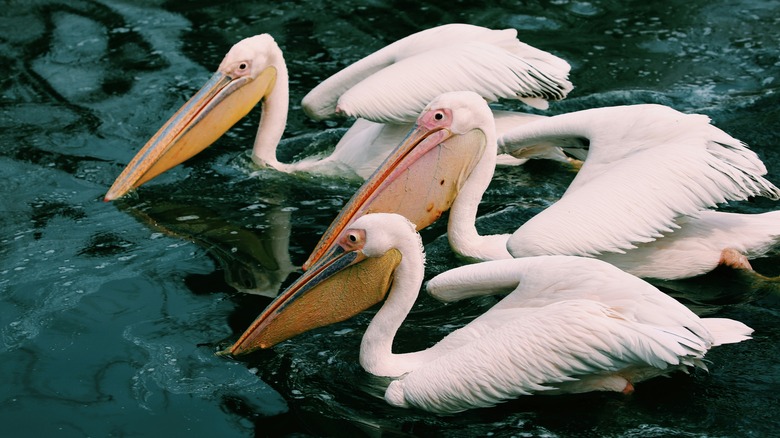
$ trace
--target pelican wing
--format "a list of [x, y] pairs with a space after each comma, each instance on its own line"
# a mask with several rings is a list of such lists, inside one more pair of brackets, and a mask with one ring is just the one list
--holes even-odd
[[403, 124], [382, 124], [359, 118], [353, 124], [336, 145], [332, 153], [326, 157], [316, 156], [304, 158], [294, 164], [296, 170], [342, 177], [354, 175], [364, 180], [368, 179], [395, 147], [413, 127], [413, 123]]
[[609, 386], [618, 371], [628, 368], [652, 368], [664, 373], [683, 365], [701, 364], [698, 360], [706, 352], [708, 345], [690, 333], [685, 335], [630, 321], [603, 304], [587, 300], [560, 301], [540, 309], [506, 309], [488, 312], [495, 321], [478, 339], [391, 383], [386, 392], [387, 402], [399, 406], [414, 406], [439, 413], [453, 413], [476, 407], [486, 407], [524, 395], [559, 391], [562, 386], [568, 392], [595, 390], [622, 390], [623, 388]]
[[[591, 140], [587, 160], [562, 198], [518, 229], [506, 245], [515, 257], [548, 254], [562, 254], [594, 256], [604, 252], [621, 252], [635, 248], [635, 244], [650, 242], [677, 228], [675, 218], [686, 215], [694, 215], [703, 210], [731, 200], [743, 200], [752, 196], [764, 196], [774, 199], [780, 198], [780, 190], [763, 177], [767, 170], [756, 154], [740, 142], [710, 124], [708, 118], [698, 115], [686, 115], [658, 105], [639, 105], [584, 111], [540, 120], [520, 127], [518, 131], [505, 135], [505, 141], [511, 141], [513, 133], [528, 140], [536, 135], [550, 136], [552, 132], [585, 136]], [[553, 128], [544, 127], [543, 123], [558, 124]]]
[[364, 58], [325, 80], [304, 97], [301, 105], [312, 118], [321, 119], [339, 115], [364, 118], [381, 123], [395, 123], [412, 122], [432, 99], [445, 91], [474, 90], [490, 102], [504, 97], [519, 99], [532, 106], [543, 109], [547, 107], [547, 101], [563, 99], [573, 87], [567, 78], [570, 66], [562, 59], [518, 41], [514, 29], [494, 30], [463, 24], [451, 24], [423, 31], [398, 41]]
[[579, 299], [591, 300], [607, 305], [628, 319], [649, 325], [671, 327], [683, 327], [708, 342], [712, 342], [712, 337], [699, 318], [687, 308], [642, 279], [629, 274], [608, 263], [595, 259], [571, 256], [538, 256], [485, 262], [462, 266], [437, 275], [428, 282], [426, 287], [429, 295], [446, 303], [471, 297], [495, 294], [508, 294], [492, 309], [531, 308], [540, 308], [559, 301]]

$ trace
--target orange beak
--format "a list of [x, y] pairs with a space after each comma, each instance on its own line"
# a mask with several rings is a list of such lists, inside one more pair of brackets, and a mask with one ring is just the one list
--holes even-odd
[[131, 161], [115, 181], [105, 196], [105, 201], [110, 201], [123, 196], [132, 189], [141, 185], [162, 173], [194, 156], [212, 144], [237, 122], [247, 114], [262, 98], [266, 97], [274, 85], [277, 73], [275, 68], [269, 67], [263, 71], [255, 78], [245, 76], [234, 79], [221, 72], [215, 73], [203, 87], [163, 125]]
[[323, 236], [303, 266], [304, 271], [315, 264], [326, 254], [333, 250], [339, 237], [358, 217], [370, 213], [383, 212], [401, 214], [415, 224], [418, 231], [435, 222], [452, 204], [463, 184], [483, 155], [486, 145], [485, 134], [480, 130], [473, 130], [465, 134], [455, 135], [445, 128], [428, 129], [419, 125], [414, 127], [403, 141], [356, 193], [345, 206]]
[[242, 355], [261, 348], [269, 348], [276, 344], [306, 331], [345, 320], [383, 300], [392, 284], [392, 276], [401, 259], [400, 251], [391, 250], [381, 257], [368, 258], [358, 251], [345, 252], [340, 246], [339, 251], [334, 251], [330, 257], [308, 271], [275, 299], [232, 346], [218, 354]]

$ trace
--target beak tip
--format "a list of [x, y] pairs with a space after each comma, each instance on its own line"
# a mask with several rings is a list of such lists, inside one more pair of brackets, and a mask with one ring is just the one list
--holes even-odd
[[241, 345], [235, 345], [235, 344], [217, 352], [216, 353], [217, 356], [234, 358], [252, 353], [259, 350], [263, 350], [268, 348], [268, 346], [263, 344], [252, 345], [245, 347]]
[[274, 346], [277, 342], [270, 341], [267, 339], [261, 339], [262, 333], [258, 332], [256, 328], [249, 328], [239, 340], [216, 353], [217, 356], [225, 356], [234, 358], [239, 356], [243, 356], [260, 350], [265, 350]]
[[219, 357], [233, 357], [234, 355], [231, 349], [231, 347], [229, 347], [218, 351], [214, 354]]
[[133, 186], [127, 187], [119, 185], [115, 183], [109, 189], [104, 196], [103, 200], [106, 202], [114, 201], [124, 197], [132, 192], [136, 188]]
[[126, 192], [126, 189], [125, 191], [117, 190], [116, 185], [117, 184], [113, 184], [109, 189], [104, 196], [104, 200], [105, 202], [109, 202], [117, 199], [123, 196]]

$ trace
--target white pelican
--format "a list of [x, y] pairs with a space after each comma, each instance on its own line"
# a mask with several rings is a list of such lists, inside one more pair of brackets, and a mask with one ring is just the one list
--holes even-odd
[[[476, 259], [513, 258], [506, 245], [511, 235], [480, 236], [475, 227], [477, 206], [493, 175], [497, 145], [491, 114], [483, 99], [471, 92], [444, 93], [433, 101], [418, 119], [417, 127], [349, 201], [326, 232], [304, 266], [307, 271], [268, 305], [229, 352], [237, 354], [256, 348], [266, 348], [309, 329], [341, 321], [379, 302], [390, 279], [370, 269], [351, 268], [323, 286], [311, 281], [331, 268], [328, 261], [342, 251], [339, 243], [345, 230], [358, 218], [369, 213], [392, 212], [401, 214], [421, 229], [430, 224], [451, 207], [448, 225], [448, 238], [455, 251]], [[632, 219], [610, 225], [623, 229], [630, 239], [639, 236], [649, 217], [660, 223], [656, 216], [648, 216], [642, 203], [655, 202], [673, 211], [666, 202], [684, 200], [684, 204], [674, 206], [679, 212], [666, 227], [677, 230], [657, 237], [659, 244], [654, 248], [644, 247], [606, 255], [612, 263], [622, 262], [622, 267], [655, 278], [688, 276], [723, 263], [738, 267], [750, 266], [734, 262], [750, 249], [764, 249], [780, 234], [755, 225], [765, 222], [777, 227], [776, 213], [744, 215], [706, 211], [706, 207], [717, 202], [760, 194], [776, 197], [778, 189], [760, 176], [766, 171], [759, 159], [742, 144], [713, 127], [717, 142], [704, 143], [696, 153], [696, 143], [673, 141], [672, 128], [682, 120], [696, 120], [709, 128], [708, 120], [702, 116], [687, 116], [656, 104], [603, 109], [613, 132], [620, 133], [631, 129], [618, 123], [620, 116], [650, 111], [636, 126], [652, 124], [656, 117], [675, 115], [677, 121], [666, 127], [673, 145], [678, 148], [668, 160], [683, 167], [666, 168], [662, 161], [647, 169], [630, 163], [634, 178], [620, 182], [621, 187], [604, 187], [604, 197], [617, 188], [628, 192], [625, 199], [616, 198], [614, 206], [625, 213], [640, 212]], [[595, 164], [582, 175], [594, 175], [601, 156], [609, 154], [608, 146], [596, 136], [590, 139], [590, 152], [585, 164]], [[579, 224], [577, 215], [568, 215], [585, 236], [602, 232], [600, 218], [588, 213], [586, 204], [582, 218], [592, 229]], [[659, 193], [637, 184], [655, 168], [659, 179], [647, 180]], [[591, 190], [585, 183], [577, 190], [578, 175], [564, 198]], [[542, 237], [552, 242], [568, 230], [551, 229]], [[749, 225], [738, 229], [721, 226], [723, 221], [740, 220]], [[598, 109], [582, 112], [592, 117], [589, 123], [599, 124]], [[654, 143], [650, 142], [642, 156], [649, 164]], [[388, 256], [375, 264], [392, 265], [398, 261]], [[629, 233], [631, 223], [637, 224], [637, 233]], [[605, 217], [620, 210], [601, 212]], [[654, 195], [643, 201], [644, 192]], [[552, 140], [555, 134], [549, 134], [544, 141]], [[560, 115], [539, 121], [556, 120]], [[675, 197], [674, 190], [686, 195]]]
[[[706, 210], [728, 200], [742, 200], [752, 196], [780, 197], [780, 190], [762, 176], [767, 170], [754, 151], [709, 123], [707, 116], [687, 115], [661, 105], [635, 105], [593, 109], [539, 119], [504, 134], [500, 140], [507, 151], [541, 141], [554, 144], [559, 139], [578, 137], [589, 141], [588, 158], [561, 199], [521, 226], [514, 234], [479, 236], [475, 224], [478, 204], [494, 173], [497, 142], [491, 114], [483, 99], [469, 91], [442, 94], [429, 105], [418, 119], [417, 127], [396, 152], [402, 158], [375, 173], [355, 195], [323, 237], [304, 266], [308, 267], [322, 256], [349, 223], [364, 213], [381, 211], [401, 213], [422, 229], [438, 217], [432, 213], [451, 202], [447, 236], [454, 252], [476, 261], [540, 255], [577, 255], [603, 258], [627, 271], [646, 278], [679, 279], [707, 273], [721, 263], [735, 267], [750, 268], [746, 256], [762, 256], [780, 239], [780, 212], [749, 215]], [[467, 167], [435, 149], [436, 156], [425, 155], [431, 147], [449, 142], [459, 143], [457, 160], [473, 160]], [[447, 190], [450, 181], [441, 176], [445, 163], [469, 173], [457, 173], [458, 186]]]
[[[473, 90], [489, 101], [505, 98], [519, 99], [536, 108], [547, 108], [547, 100], [563, 99], [573, 87], [567, 78], [570, 67], [564, 60], [518, 41], [515, 29], [495, 30], [464, 24], [450, 24], [419, 32], [396, 42], [357, 62], [326, 80], [304, 97], [302, 104], [305, 111], [317, 120], [337, 115], [359, 118], [328, 157], [321, 159], [316, 157], [292, 164], [280, 163], [276, 156], [276, 149], [285, 128], [289, 102], [288, 73], [282, 52], [271, 36], [264, 34], [244, 39], [233, 46], [209, 81], [152, 137], [119, 176], [105, 196], [105, 201], [113, 200], [198, 153], [213, 143], [262, 100], [262, 112], [252, 152], [254, 162], [287, 172], [303, 171], [367, 178], [408, 131], [418, 114], [431, 99], [444, 91]], [[506, 127], [542, 116], [503, 111], [495, 115]], [[553, 157], [562, 158], [563, 153], [552, 151]], [[545, 149], [541, 155], [552, 153]]]
[[647, 283], [608, 264], [597, 260], [570, 256], [551, 256], [506, 260], [468, 266], [444, 273], [430, 282], [429, 289], [450, 288], [463, 295], [464, 290], [486, 288], [490, 291], [512, 291], [506, 298], [464, 327], [451, 333], [433, 347], [413, 353], [395, 354], [392, 350], [394, 336], [416, 301], [424, 276], [424, 254], [421, 240], [412, 223], [398, 214], [379, 213], [362, 216], [340, 237], [339, 244], [343, 250], [329, 266], [345, 266], [368, 258], [383, 257], [389, 252], [399, 252], [400, 259], [392, 274], [392, 283], [385, 302], [369, 324], [360, 346], [360, 363], [365, 370], [375, 375], [395, 378], [386, 389], [385, 400], [393, 406], [414, 407], [438, 413], [453, 413], [473, 408], [486, 407], [523, 395], [573, 393], [596, 391], [633, 392], [634, 383], [690, 367], [706, 368], [702, 359], [711, 346], [748, 340], [752, 329], [737, 321], [719, 318], [700, 318], [685, 307]]

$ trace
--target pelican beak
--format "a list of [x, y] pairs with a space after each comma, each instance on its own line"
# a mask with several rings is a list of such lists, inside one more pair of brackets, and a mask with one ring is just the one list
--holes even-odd
[[356, 251], [345, 252], [340, 246], [339, 251], [335, 251], [326, 259], [305, 273], [273, 301], [233, 345], [217, 354], [238, 356], [262, 348], [269, 348], [276, 344], [309, 330], [345, 320], [383, 300], [391, 285], [393, 272], [400, 262], [401, 256], [400, 251], [392, 249], [380, 257], [366, 257], [362, 252]]
[[255, 77], [245, 76], [234, 78], [222, 72], [215, 73], [203, 87], [163, 125], [132, 160], [115, 181], [105, 196], [105, 201], [114, 200], [171, 168], [185, 161], [211, 145], [239, 120], [245, 116], [260, 100], [268, 95], [275, 82], [277, 74], [275, 67], [268, 67]]
[[483, 131], [475, 129], [464, 134], [453, 134], [449, 129], [440, 127], [430, 129], [418, 123], [407, 136], [354, 195], [323, 235], [316, 247], [303, 266], [304, 271], [338, 247], [336, 243], [343, 232], [359, 217], [366, 214], [380, 212], [401, 214], [415, 224], [417, 232], [434, 222], [450, 208], [461, 187], [483, 155], [486, 147], [486, 137]]

